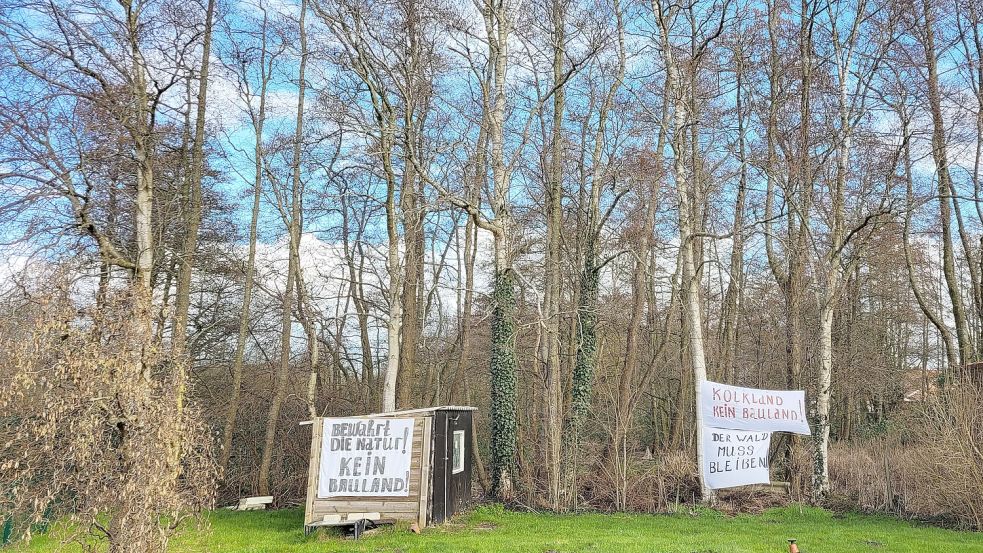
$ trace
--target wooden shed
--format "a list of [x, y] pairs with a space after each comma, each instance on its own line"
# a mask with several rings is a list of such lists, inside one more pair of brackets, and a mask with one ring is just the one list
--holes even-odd
[[341, 418], [320, 418], [313, 421], [312, 443], [305, 514], [305, 532], [324, 526], [355, 525], [357, 521], [392, 522], [401, 520], [415, 522], [421, 527], [441, 523], [467, 506], [471, 495], [472, 454], [471, 441], [473, 407], [443, 406]]

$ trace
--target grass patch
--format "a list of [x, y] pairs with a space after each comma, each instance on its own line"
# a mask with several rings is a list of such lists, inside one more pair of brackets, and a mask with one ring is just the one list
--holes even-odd
[[[510, 512], [496, 506], [484, 506], [443, 526], [426, 529], [422, 535], [414, 535], [404, 527], [383, 529], [355, 543], [324, 531], [306, 538], [302, 532], [302, 510], [238, 512], [218, 511], [208, 514], [209, 526], [199, 529], [191, 525], [170, 543], [173, 553], [304, 553], [308, 552], [421, 553], [568, 553], [581, 552], [648, 553], [778, 553], [787, 551], [787, 538], [797, 538], [801, 553], [836, 553], [879, 552], [906, 553], [983, 553], [983, 534], [949, 530], [878, 516], [856, 515], [835, 515], [819, 509], [790, 507], [770, 510], [761, 514], [727, 517], [715, 512], [671, 515], [595, 514], [558, 515]], [[55, 527], [49, 535], [37, 537], [27, 550], [34, 552], [79, 551], [76, 547], [59, 545], [58, 535], [66, 530]]]

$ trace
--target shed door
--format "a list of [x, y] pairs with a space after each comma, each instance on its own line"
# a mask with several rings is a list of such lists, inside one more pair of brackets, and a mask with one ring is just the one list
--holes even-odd
[[471, 490], [472, 457], [471, 446], [472, 419], [470, 411], [436, 411], [434, 419], [434, 448], [431, 523], [438, 524], [465, 508], [470, 500]]

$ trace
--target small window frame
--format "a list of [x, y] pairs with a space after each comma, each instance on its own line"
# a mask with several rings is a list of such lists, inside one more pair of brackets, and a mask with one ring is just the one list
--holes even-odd
[[456, 430], [453, 432], [452, 445], [452, 453], [451, 457], [452, 463], [452, 474], [458, 474], [464, 471], [465, 467], [465, 430]]

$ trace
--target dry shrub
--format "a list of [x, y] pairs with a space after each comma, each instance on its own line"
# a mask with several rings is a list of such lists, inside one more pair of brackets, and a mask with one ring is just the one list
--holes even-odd
[[948, 387], [941, 397], [922, 407], [904, 424], [905, 434], [896, 433], [873, 441], [841, 443], [833, 446], [830, 453], [830, 469], [832, 492], [830, 507], [843, 509], [856, 509], [875, 512], [892, 512], [900, 516], [945, 521], [971, 528], [983, 529], [983, 411], [980, 406], [983, 396], [980, 389], [967, 385], [954, 385]]
[[[625, 500], [626, 510], [640, 512], [671, 512], [699, 497], [700, 487], [697, 477], [696, 464], [685, 452], [673, 451], [654, 459], [644, 459], [636, 456], [630, 459], [626, 470], [628, 483]], [[586, 471], [580, 482], [580, 488], [583, 499], [579, 507], [598, 509], [608, 511], [616, 510], [614, 477], [617, 472], [600, 467], [598, 470]]]
[[177, 412], [173, 370], [151, 338], [148, 304], [127, 293], [106, 300], [100, 308], [75, 306], [67, 284], [38, 297], [6, 298], [0, 324], [0, 389], [0, 482], [4, 489], [0, 499], [0, 512], [12, 514], [28, 538], [30, 525], [46, 518], [67, 516], [77, 533], [71, 537], [91, 548], [101, 539], [108, 539], [111, 552], [164, 551], [168, 537], [185, 514], [211, 505], [216, 473], [207, 429], [193, 407]]
[[889, 457], [895, 457], [897, 446], [884, 439], [872, 442], [835, 443], [831, 447], [829, 455], [831, 487], [833, 491], [829, 501], [831, 505], [839, 510], [858, 510], [870, 512], [885, 512], [894, 511], [897, 502], [892, 491], [895, 480], [884, 463]]
[[[698, 466], [691, 451], [665, 451], [651, 459], [634, 456], [627, 466], [628, 483], [625, 510], [637, 512], [669, 513], [689, 510], [701, 505], [700, 500], [701, 488], [698, 476]], [[779, 486], [746, 486], [733, 489], [719, 490], [714, 508], [727, 514], [748, 513], [759, 513], [769, 508], [788, 505], [792, 500], [787, 490]], [[586, 471], [579, 483], [583, 501], [579, 504], [580, 508], [616, 511], [613, 475], [617, 472], [601, 467], [595, 470]]]
[[714, 507], [725, 514], [735, 515], [741, 513], [749, 513], [758, 514], [768, 509], [777, 507], [788, 506], [793, 500], [785, 488], [776, 486], [758, 485], [717, 490], [717, 501]]
[[667, 511], [672, 510], [682, 501], [687, 501], [699, 496], [701, 488], [698, 476], [698, 467], [696, 462], [688, 452], [680, 451], [667, 452], [661, 459], [653, 475], [655, 481], [654, 492], [655, 490], [656, 511]]
[[978, 529], [983, 529], [983, 408], [983, 389], [969, 384], [961, 384], [948, 387], [940, 399], [929, 406], [916, 432], [917, 447], [912, 448], [912, 478], [927, 489], [921, 491], [937, 490], [932, 496], [932, 504], [943, 513]]

